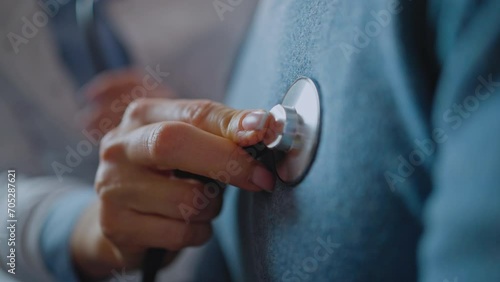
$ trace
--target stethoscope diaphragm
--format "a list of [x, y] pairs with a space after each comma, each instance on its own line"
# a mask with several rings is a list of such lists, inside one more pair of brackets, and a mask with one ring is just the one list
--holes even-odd
[[271, 140], [266, 140], [265, 145], [275, 153], [275, 166], [277, 175], [285, 184], [293, 186], [299, 183], [306, 175], [314, 160], [319, 141], [321, 128], [321, 112], [319, 92], [314, 81], [309, 78], [301, 77], [292, 84], [283, 99], [282, 103], [273, 107], [270, 111], [279, 126], [274, 129]]

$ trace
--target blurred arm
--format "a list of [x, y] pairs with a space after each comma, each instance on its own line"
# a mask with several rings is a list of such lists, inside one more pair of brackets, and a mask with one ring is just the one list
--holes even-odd
[[[69, 248], [70, 239], [74, 225], [84, 209], [95, 197], [95, 192], [85, 185], [73, 180], [66, 179], [62, 182], [58, 181], [56, 177], [41, 177], [29, 178], [17, 172], [16, 177], [16, 202], [15, 213], [17, 218], [15, 233], [16, 237], [15, 246], [16, 251], [15, 278], [21, 281], [77, 281], [74, 277]], [[9, 268], [7, 259], [9, 248], [2, 246], [1, 251], [1, 266], [5, 271]], [[10, 231], [6, 228], [7, 220], [2, 220], [1, 237], [2, 244], [6, 244]], [[0, 189], [0, 203], [5, 207], [7, 203], [7, 189]], [[0, 218], [7, 219], [7, 208], [3, 208], [0, 211]], [[7, 184], [7, 173], [1, 173], [0, 178]]]

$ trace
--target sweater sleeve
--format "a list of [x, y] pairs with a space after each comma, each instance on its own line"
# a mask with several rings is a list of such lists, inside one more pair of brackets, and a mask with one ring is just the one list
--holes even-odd
[[436, 28], [436, 54], [441, 67], [441, 71], [437, 86], [433, 114], [433, 127], [445, 130], [447, 139], [440, 145], [433, 170], [433, 191], [426, 204], [424, 218], [425, 231], [420, 247], [420, 281], [426, 282], [437, 281], [459, 282], [464, 281], [500, 281], [500, 269], [498, 265], [500, 258], [500, 147], [498, 141], [500, 137], [500, 36], [500, 1], [431, 1], [433, 21]]
[[[16, 245], [12, 244], [8, 247], [2, 246], [0, 253], [1, 268], [15, 279], [21, 281], [75, 281], [70, 255], [69, 242], [74, 225], [85, 207], [95, 198], [93, 190], [86, 184], [67, 178], [62, 182], [53, 177], [37, 177], [29, 178], [17, 173], [15, 180], [15, 207], [8, 212], [7, 205], [8, 198], [11, 198], [6, 187], [0, 190], [0, 201], [2, 207], [0, 211], [1, 224], [0, 237], [2, 244], [6, 244], [11, 237]], [[1, 173], [0, 177], [7, 185], [7, 173]], [[13, 211], [15, 222], [5, 220]], [[9, 258], [13, 249], [15, 259]], [[8, 230], [7, 226], [15, 226]]]

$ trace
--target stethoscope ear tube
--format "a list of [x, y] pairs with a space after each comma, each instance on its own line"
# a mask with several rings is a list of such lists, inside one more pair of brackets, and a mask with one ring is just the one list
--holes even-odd
[[96, 74], [110, 69], [123, 67], [130, 64], [130, 57], [126, 47], [115, 31], [112, 24], [108, 19], [105, 7], [97, 0], [76, 0], [76, 16], [77, 24], [86, 43], [94, 70]]
[[107, 69], [105, 57], [100, 47], [98, 35], [97, 31], [96, 12], [96, 5], [95, 0], [76, 0], [76, 13], [77, 23], [80, 28], [81, 29], [86, 41], [96, 73], [99, 73]]
[[152, 248], [147, 250], [144, 258], [142, 264], [142, 282], [154, 282], [156, 278], [157, 273], [161, 267], [168, 252], [167, 250], [158, 248]]

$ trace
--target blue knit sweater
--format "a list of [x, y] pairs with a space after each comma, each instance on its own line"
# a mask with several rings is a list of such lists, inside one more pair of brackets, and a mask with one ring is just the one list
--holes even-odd
[[500, 1], [438, 1], [286, 0], [262, 0], [231, 80], [228, 104], [238, 108], [269, 108], [280, 102], [289, 85], [300, 76], [312, 77], [320, 88], [323, 112], [321, 139], [315, 162], [303, 182], [292, 188], [278, 183], [274, 193], [246, 193], [231, 187], [226, 193], [224, 209], [216, 224], [216, 235], [234, 281], [461, 281], [500, 281], [500, 147], [497, 142], [500, 135], [500, 36]]

